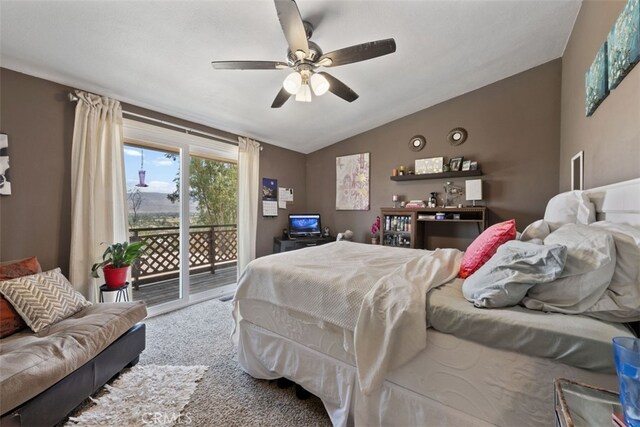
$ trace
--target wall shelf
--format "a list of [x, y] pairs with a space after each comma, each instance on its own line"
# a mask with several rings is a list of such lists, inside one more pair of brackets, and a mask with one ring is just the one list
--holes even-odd
[[390, 179], [394, 181], [410, 181], [414, 180], [437, 179], [455, 178], [466, 177], [479, 176], [483, 175], [481, 170], [470, 170], [468, 171], [452, 171], [439, 173], [435, 173], [414, 175], [407, 175], [391, 176]]

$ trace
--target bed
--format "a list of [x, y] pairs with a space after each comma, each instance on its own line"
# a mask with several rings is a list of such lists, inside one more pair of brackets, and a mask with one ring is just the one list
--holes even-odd
[[[624, 323], [604, 321], [588, 316], [531, 310], [521, 306], [492, 310], [476, 308], [463, 297], [464, 280], [456, 278], [462, 253], [451, 249], [428, 251], [384, 247], [347, 242], [337, 242], [328, 245], [264, 257], [253, 261], [241, 277], [234, 301], [235, 330], [232, 337], [237, 346], [239, 366], [254, 377], [264, 379], [287, 377], [321, 399], [334, 425], [453, 425], [508, 426], [517, 425], [546, 426], [554, 424], [553, 379], [562, 377], [608, 389], [618, 389], [611, 347], [611, 337], [635, 334]], [[594, 204], [598, 219], [616, 223], [640, 224], [640, 179], [591, 190], [585, 193]]]

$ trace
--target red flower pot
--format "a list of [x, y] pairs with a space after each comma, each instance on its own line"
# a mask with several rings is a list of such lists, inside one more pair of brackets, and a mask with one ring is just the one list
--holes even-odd
[[107, 288], [119, 288], [125, 285], [129, 266], [114, 268], [111, 264], [103, 267], [103, 271]]

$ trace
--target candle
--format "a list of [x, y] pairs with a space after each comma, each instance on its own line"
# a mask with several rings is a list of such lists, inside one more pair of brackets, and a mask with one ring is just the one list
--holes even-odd
[[393, 202], [397, 202], [398, 200], [398, 195], [394, 194], [393, 196], [392, 194], [392, 200]]

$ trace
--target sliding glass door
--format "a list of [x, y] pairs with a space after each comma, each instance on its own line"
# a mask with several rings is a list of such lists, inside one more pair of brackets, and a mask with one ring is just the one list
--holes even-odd
[[232, 292], [237, 280], [236, 268], [237, 248], [237, 147], [211, 141], [145, 124], [125, 120], [125, 142], [124, 152], [129, 210], [130, 241], [145, 241], [147, 250], [146, 256], [132, 269], [133, 299], [145, 301], [151, 314], [167, 311], [192, 302]]

